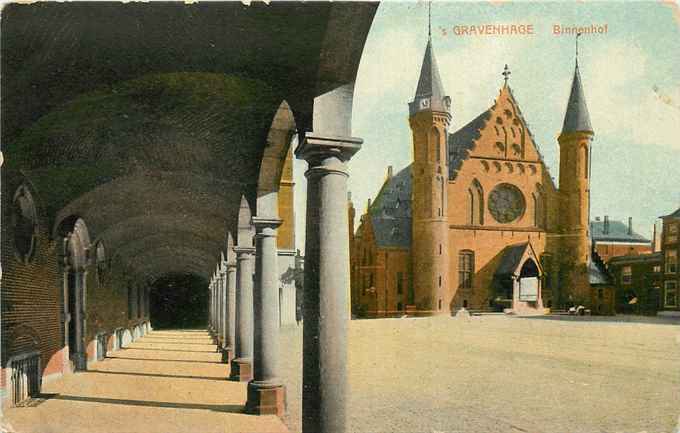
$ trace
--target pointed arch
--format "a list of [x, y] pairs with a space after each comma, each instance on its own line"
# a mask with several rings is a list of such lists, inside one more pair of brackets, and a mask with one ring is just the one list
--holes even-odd
[[[430, 132], [430, 142], [435, 145], [429, 147], [429, 149], [434, 149], [435, 154], [433, 159], [437, 162], [441, 162], [441, 136], [439, 130], [433, 126]], [[428, 157], [432, 160], [431, 156]]]
[[468, 191], [468, 225], [484, 225], [484, 192], [480, 182], [474, 178]]
[[583, 150], [583, 174], [586, 179], [589, 177], [589, 152], [587, 144], [582, 146]]
[[541, 184], [536, 184], [536, 188], [534, 193], [532, 195], [533, 200], [534, 216], [534, 227], [546, 228], [546, 217], [547, 213], [546, 210], [545, 195]]

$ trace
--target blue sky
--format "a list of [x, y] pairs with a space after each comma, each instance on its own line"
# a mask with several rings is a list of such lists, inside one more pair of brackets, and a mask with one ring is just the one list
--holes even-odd
[[[434, 2], [432, 7], [433, 44], [445, 89], [452, 99], [452, 133], [492, 105], [503, 82], [501, 73], [506, 62], [512, 73], [509, 82], [553, 177], [558, 180], [558, 150], [556, 138], [562, 125], [574, 67], [574, 35], [553, 35], [553, 25], [574, 26], [607, 25], [607, 34], [582, 35], [579, 44], [579, 65], [595, 135], [592, 154], [591, 217], [606, 215], [624, 221], [632, 215], [635, 230], [650, 237], [655, 218], [680, 207], [680, 9], [672, 3], [648, 2]], [[379, 5], [363, 54], [356, 81], [353, 116], [353, 135], [364, 139], [364, 147], [351, 161], [349, 185], [358, 214], [365, 212], [367, 198], [375, 196], [384, 180], [387, 165], [393, 165], [396, 171], [411, 163], [412, 155], [407, 103], [413, 98], [427, 38], [427, 2], [388, 2]], [[532, 24], [534, 35], [457, 36], [451, 31], [456, 25]], [[304, 162], [296, 161], [295, 174], [297, 185], [296, 209], [297, 227], [304, 228]], [[303, 231], [298, 229], [298, 246], [303, 247]]]

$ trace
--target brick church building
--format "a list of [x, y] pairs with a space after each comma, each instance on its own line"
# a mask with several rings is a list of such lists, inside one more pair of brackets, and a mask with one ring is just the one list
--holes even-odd
[[594, 133], [590, 121], [577, 61], [562, 131], [558, 138], [560, 153], [560, 185], [555, 185], [509, 84], [507, 64], [504, 82], [491, 107], [456, 130], [455, 108], [444, 91], [430, 38], [427, 44], [415, 95], [409, 106], [409, 123], [412, 131], [413, 163], [395, 174], [389, 167], [383, 187], [363, 215], [356, 233], [352, 233], [355, 210], [350, 200], [349, 207], [353, 315], [358, 316], [450, 313], [459, 309], [507, 311], [523, 314], [544, 314], [551, 308], [582, 304], [600, 312], [610, 293], [601, 261], [592, 257], [589, 227], [589, 152]]

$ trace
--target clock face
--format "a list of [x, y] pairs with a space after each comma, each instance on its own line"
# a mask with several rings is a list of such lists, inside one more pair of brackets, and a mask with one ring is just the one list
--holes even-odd
[[494, 219], [503, 224], [512, 222], [520, 218], [524, 213], [526, 206], [524, 196], [518, 188], [510, 184], [504, 183], [496, 186], [489, 195], [488, 204], [488, 208]]
[[426, 99], [421, 99], [419, 104], [420, 108], [421, 109], [425, 109], [429, 108], [430, 104], [430, 102], [429, 98], [424, 98]]

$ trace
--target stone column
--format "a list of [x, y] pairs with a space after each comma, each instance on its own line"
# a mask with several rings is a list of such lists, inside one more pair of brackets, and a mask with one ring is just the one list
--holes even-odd
[[75, 288], [74, 292], [76, 297], [75, 304], [75, 318], [76, 324], [75, 328], [76, 338], [76, 352], [74, 357], [75, 367], [76, 370], [87, 370], [87, 357], [85, 343], [85, 316], [86, 312], [85, 305], [85, 284], [86, 272], [82, 271], [76, 271], [74, 276]]
[[227, 306], [226, 335], [227, 339], [225, 343], [225, 350], [223, 353], [223, 362], [229, 363], [234, 357], [235, 352], [236, 330], [236, 288], [237, 266], [233, 263], [227, 263], [226, 268], [227, 294]]
[[234, 358], [231, 363], [231, 370], [230, 379], [238, 381], [250, 381], [252, 377], [253, 341], [253, 269], [255, 248], [251, 247], [234, 247], [234, 250], [237, 255], [237, 268], [236, 277], [237, 281], [236, 300], [236, 334]]
[[217, 309], [217, 327], [218, 351], [220, 351], [223, 346], [224, 339], [224, 335], [223, 322], [225, 301], [224, 298], [224, 286], [220, 268], [217, 272], [217, 290], [218, 296]]
[[256, 231], [255, 239], [256, 249], [255, 283], [254, 288], [254, 322], [255, 326], [254, 351], [254, 376], [248, 387], [248, 399], [246, 405], [246, 412], [257, 414], [275, 414], [281, 416], [285, 413], [285, 388], [278, 377], [279, 335], [279, 299], [277, 261], [277, 246], [276, 241], [277, 229], [282, 223], [281, 219], [253, 217], [252, 221]]
[[332, 136], [322, 136], [308, 132], [296, 152], [297, 157], [307, 161], [309, 167], [305, 175], [307, 179], [307, 200], [304, 298], [303, 357], [303, 433], [346, 433], [347, 369], [347, 341], [349, 317], [349, 238], [347, 233], [348, 219], [346, 204], [348, 175], [346, 163], [361, 147], [362, 140], [357, 138]]
[[214, 320], [215, 322], [214, 313], [214, 306], [215, 300], [214, 285], [212, 281], [211, 279], [210, 286], [211, 299], [210, 310], [210, 330], [212, 335], [212, 331], [214, 328]]
[[222, 343], [220, 349], [221, 353], [223, 354], [227, 351], [228, 344], [227, 339], [228, 341], [228, 309], [227, 276], [226, 263], [224, 263], [220, 268], [221, 303], [222, 301], [221, 310], [221, 323], [220, 321]]

